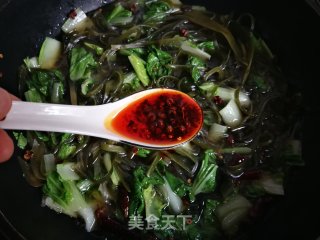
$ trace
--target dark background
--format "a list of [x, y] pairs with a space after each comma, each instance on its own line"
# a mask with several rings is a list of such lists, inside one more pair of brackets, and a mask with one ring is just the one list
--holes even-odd
[[[286, 181], [285, 197], [278, 201], [268, 212], [264, 218], [251, 229], [251, 239], [310, 239], [315, 240], [320, 234], [320, 201], [319, 194], [320, 186], [319, 131], [320, 109], [319, 99], [320, 47], [320, 17], [304, 0], [287, 1], [259, 0], [200, 0], [196, 1], [182, 1], [186, 3], [194, 3], [205, 6], [219, 13], [240, 12], [251, 12], [256, 19], [257, 30], [266, 41], [277, 58], [280, 66], [293, 87], [300, 90], [303, 95], [303, 108], [301, 112], [302, 121], [301, 135], [303, 146], [303, 158], [307, 164], [304, 168], [292, 169]], [[4, 59], [0, 61], [0, 71], [4, 75], [0, 80], [0, 86], [17, 95], [17, 69], [24, 57], [36, 55], [45, 36], [56, 36], [59, 32], [61, 26], [70, 10], [76, 7], [80, 7], [85, 11], [90, 11], [109, 1], [95, 0], [0, 0], [0, 53], [4, 53]], [[0, 166], [0, 239], [20, 239], [41, 240], [68, 239], [87, 240], [104, 239], [87, 233], [70, 218], [55, 213], [47, 208], [40, 207], [41, 197], [38, 190], [31, 187], [24, 181], [15, 156], [12, 160]]]

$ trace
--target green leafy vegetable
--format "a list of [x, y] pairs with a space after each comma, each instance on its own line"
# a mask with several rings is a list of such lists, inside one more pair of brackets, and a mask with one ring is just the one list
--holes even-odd
[[133, 72], [131, 72], [127, 74], [124, 77], [124, 78], [123, 82], [124, 86], [128, 86], [133, 90], [135, 91], [141, 89], [141, 87], [142, 87], [139, 79], [135, 73]]
[[52, 132], [50, 133], [49, 134], [49, 138], [50, 146], [57, 146], [59, 142], [58, 137], [59, 133], [56, 133]]
[[205, 205], [203, 216], [203, 218], [205, 222], [210, 224], [214, 223], [215, 220], [216, 222], [215, 211], [218, 206], [219, 206], [220, 202], [220, 201], [209, 199], [207, 199]]
[[[159, 213], [158, 207], [162, 205], [160, 199], [156, 200], [156, 192], [154, 188], [155, 186], [164, 185], [164, 180], [159, 175], [155, 174], [149, 177], [146, 174], [146, 169], [142, 167], [138, 167], [133, 173], [134, 178], [133, 185], [132, 198], [131, 196], [129, 211], [129, 215], [135, 215], [142, 214], [143, 210], [148, 208], [148, 213]], [[152, 202], [153, 200], [156, 201], [154, 204]]]
[[128, 57], [128, 58], [133, 68], [139, 79], [142, 83], [144, 86], [148, 86], [150, 81], [150, 80], [147, 73], [145, 66], [145, 62], [140, 58], [134, 54], [133, 54], [129, 56]]
[[132, 12], [128, 10], [127, 10], [120, 4], [116, 4], [115, 8], [113, 10], [110, 14], [108, 14], [106, 18], [107, 22], [112, 23], [118, 23], [120, 18], [121, 19], [122, 19], [126, 17], [130, 17], [132, 16]]
[[61, 206], [64, 207], [66, 207], [71, 199], [71, 196], [69, 192], [65, 191], [65, 187], [63, 184], [63, 182], [59, 175], [56, 171], [55, 171], [50, 174], [49, 175], [46, 180], [46, 183], [43, 188], [45, 194], [50, 197], [57, 203]]
[[204, 42], [203, 42], [197, 45], [198, 48], [205, 50], [214, 50], [216, 48], [216, 44], [212, 41], [206, 41]]
[[191, 68], [191, 75], [194, 81], [197, 82], [200, 78], [202, 74], [202, 73], [201, 69], [205, 67], [205, 65], [204, 61], [196, 57], [189, 57], [188, 60], [188, 65], [189, 63], [192, 67]]
[[137, 151], [136, 155], [140, 157], [146, 157], [153, 151], [143, 148], [138, 148]]
[[43, 98], [39, 92], [34, 88], [30, 88], [29, 90], [24, 93], [25, 97], [28, 102], [43, 102]]
[[92, 72], [98, 65], [92, 53], [91, 53], [80, 47], [76, 47], [71, 50], [70, 63], [70, 70], [69, 68], [70, 74], [70, 78], [73, 82], [74, 81], [84, 80], [91, 77]]
[[153, 51], [150, 52], [148, 56], [147, 61], [146, 68], [149, 75], [153, 79], [157, 79], [163, 76], [169, 75], [171, 71], [170, 70], [166, 65], [170, 63], [171, 63], [172, 59], [171, 55], [168, 53], [157, 48], [153, 47]]
[[168, 205], [166, 201], [161, 197], [157, 191], [156, 192], [155, 185], [154, 185], [149, 184], [143, 191], [143, 196], [145, 203], [145, 213], [147, 219], [150, 215], [155, 216], [158, 218], [161, 217], [162, 210]]
[[32, 73], [32, 77], [31, 80], [27, 82], [29, 88], [35, 88], [45, 96], [48, 96], [50, 92], [51, 78], [54, 75], [50, 72], [44, 71], [35, 71]]
[[211, 150], [207, 150], [206, 149], [204, 158], [202, 161], [200, 169], [196, 176], [191, 188], [190, 197], [191, 200], [194, 200], [195, 196], [200, 193], [205, 193], [212, 192], [215, 190], [216, 184], [216, 175], [218, 167], [215, 162], [216, 158], [215, 153]]
[[145, 205], [143, 195], [143, 181], [145, 177], [145, 170], [141, 167], [137, 169], [133, 172], [134, 179], [133, 182], [133, 189], [131, 198], [130, 203], [129, 211], [129, 215], [141, 215], [145, 207]]
[[160, 1], [156, 1], [151, 3], [147, 6], [147, 9], [143, 17], [145, 21], [159, 21], [163, 19], [168, 13], [167, 12], [170, 8], [170, 7], [166, 2]]
[[26, 83], [29, 89], [29, 90], [25, 92], [25, 96], [27, 101], [38, 102], [51, 102], [58, 103], [62, 102], [64, 97], [65, 91], [64, 77], [60, 70], [55, 70], [51, 71], [36, 69], [32, 69], [29, 74]]
[[38, 140], [42, 141], [43, 142], [48, 142], [50, 138], [49, 137], [47, 133], [45, 132], [36, 131], [34, 132]]
[[90, 49], [94, 50], [94, 52], [98, 55], [102, 55], [104, 51], [105, 50], [101, 47], [95, 44], [86, 42], [83, 44]]
[[64, 133], [61, 137], [61, 144], [66, 143], [68, 143], [74, 139], [74, 134], [68, 133]]
[[23, 134], [22, 132], [13, 132], [13, 134], [17, 142], [17, 146], [22, 149], [26, 149], [25, 148], [27, 145], [27, 139]]
[[146, 54], [146, 50], [143, 48], [130, 48], [126, 49], [122, 49], [118, 52], [123, 55], [129, 56], [133, 54], [138, 55], [136, 56], [142, 57]]
[[60, 148], [57, 154], [58, 158], [62, 160], [64, 160], [71, 156], [75, 151], [76, 150], [76, 146], [72, 144], [63, 144]]
[[91, 231], [94, 225], [95, 221], [94, 211], [90, 204], [85, 199], [77, 187], [74, 181], [66, 181], [62, 180], [58, 174], [54, 171], [47, 177], [47, 181], [43, 188], [44, 194], [50, 198], [46, 198], [45, 204], [52, 208], [61, 208], [62, 211], [70, 216], [74, 217], [79, 215], [85, 220], [86, 226], [87, 231]]
[[187, 194], [190, 190], [190, 186], [187, 184], [181, 179], [177, 177], [168, 171], [165, 171], [165, 177], [173, 191], [179, 196], [182, 197], [186, 196]]
[[218, 88], [218, 85], [217, 85], [212, 82], [205, 82], [198, 87], [204, 92], [207, 97], [211, 97], [214, 96]]

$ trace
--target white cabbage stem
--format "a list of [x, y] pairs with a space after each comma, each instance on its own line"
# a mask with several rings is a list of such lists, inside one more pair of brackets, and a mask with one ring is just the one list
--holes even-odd
[[235, 101], [233, 99], [231, 100], [230, 100], [228, 104], [221, 110], [219, 112], [225, 124], [230, 127], [234, 128], [240, 125], [242, 121], [242, 115], [240, 110]]
[[[230, 99], [235, 99], [235, 93], [236, 89], [230, 88], [226, 88], [220, 87], [216, 89], [215, 95], [219, 96], [222, 100], [227, 101], [232, 100]], [[249, 106], [251, 102], [249, 96], [243, 92], [241, 90], [239, 93], [239, 99], [240, 105], [244, 107], [248, 107]]]
[[75, 163], [71, 162], [67, 163], [57, 164], [57, 171], [61, 178], [66, 181], [69, 180], [78, 180], [80, 179], [79, 175], [75, 172]]
[[34, 57], [30, 58], [28, 57], [24, 59], [24, 62], [29, 70], [33, 68], [38, 68], [40, 67], [38, 59], [38, 57]]
[[95, 218], [94, 209], [90, 207], [86, 207], [88, 208], [80, 208], [79, 211], [79, 215], [84, 219], [85, 223], [85, 227], [87, 231], [87, 232], [91, 232], [93, 229], [94, 228], [96, 219]]
[[180, 197], [175, 193], [174, 193], [169, 184], [167, 180], [164, 177], [165, 183], [165, 184], [160, 187], [163, 193], [165, 198], [168, 199], [170, 209], [174, 212], [172, 213], [178, 214], [182, 212], [183, 210], [183, 203]]
[[284, 195], [284, 190], [282, 182], [276, 181], [276, 179], [271, 176], [267, 174], [265, 174], [259, 181], [260, 184], [265, 190], [266, 191], [271, 194], [280, 195]]
[[62, 52], [62, 43], [59, 41], [55, 39], [48, 37], [46, 37], [41, 47], [39, 57], [39, 62], [40, 68], [45, 69], [51, 69], [55, 67], [56, 63], [60, 57]]
[[211, 55], [204, 51], [196, 47], [191, 46], [187, 41], [184, 41], [181, 46], [181, 49], [185, 52], [191, 55], [199, 58], [205, 60], [209, 60], [211, 57]]
[[54, 154], [45, 154], [44, 157], [44, 165], [46, 174], [48, 174], [56, 169], [55, 159]]
[[208, 137], [209, 140], [215, 143], [221, 140], [224, 136], [228, 128], [227, 126], [222, 125], [215, 123], [213, 123], [209, 130]]
[[62, 26], [62, 31], [66, 33], [69, 33], [76, 30], [81, 30], [85, 24], [84, 24], [87, 19], [87, 17], [85, 13], [79, 8], [78, 7], [75, 11], [76, 15], [74, 18], [69, 17], [66, 21]]

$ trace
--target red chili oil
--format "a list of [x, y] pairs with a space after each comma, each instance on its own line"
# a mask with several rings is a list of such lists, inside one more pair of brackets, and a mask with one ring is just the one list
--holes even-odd
[[177, 143], [185, 141], [190, 139], [199, 131], [202, 126], [203, 118], [201, 107], [189, 96], [181, 92], [173, 91], [168, 89], [153, 93], [137, 100], [118, 113], [111, 121], [111, 125], [115, 131], [129, 138], [155, 144], [160, 143], [160, 144]]

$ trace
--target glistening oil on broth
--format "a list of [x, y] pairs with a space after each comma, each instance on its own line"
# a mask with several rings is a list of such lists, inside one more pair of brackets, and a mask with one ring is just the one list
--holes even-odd
[[175, 143], [179, 143], [191, 139], [201, 128], [203, 119], [202, 115], [202, 111], [199, 105], [191, 98], [187, 95], [183, 93], [167, 89], [143, 97], [133, 102], [128, 106], [117, 114], [111, 121], [111, 127], [117, 132], [129, 138], [150, 143]]

